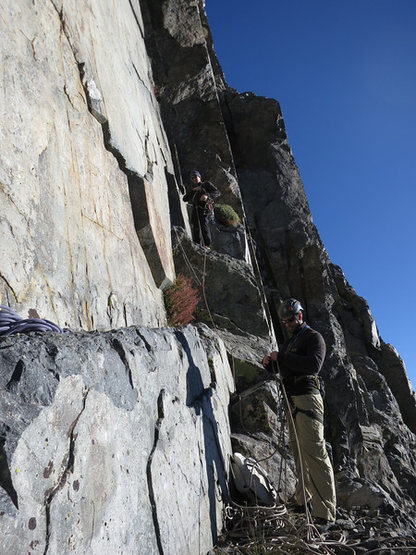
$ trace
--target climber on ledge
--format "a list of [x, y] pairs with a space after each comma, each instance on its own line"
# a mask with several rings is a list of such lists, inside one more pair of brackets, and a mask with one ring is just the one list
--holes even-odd
[[202, 182], [200, 171], [193, 170], [190, 175], [193, 182], [193, 188], [184, 195], [183, 200], [193, 205], [191, 220], [193, 242], [200, 244], [208, 250], [210, 249], [211, 241], [210, 221], [212, 220], [214, 199], [218, 197], [220, 193], [216, 187], [209, 181]]
[[300, 458], [290, 417], [288, 418], [290, 443], [297, 469], [298, 481], [296, 486], [294, 512], [305, 512], [303, 489], [300, 477], [302, 462], [306, 500], [308, 508], [312, 502], [312, 513], [315, 525], [322, 531], [329, 529], [336, 518], [336, 496], [333, 469], [327, 451], [324, 436], [324, 408], [318, 376], [325, 358], [326, 346], [322, 335], [308, 326], [303, 319], [303, 308], [298, 300], [291, 298], [282, 303], [279, 309], [279, 317], [287, 330], [289, 337], [278, 352], [274, 351], [263, 359], [263, 365], [267, 370], [280, 373], [282, 384], [287, 394], [300, 447]]

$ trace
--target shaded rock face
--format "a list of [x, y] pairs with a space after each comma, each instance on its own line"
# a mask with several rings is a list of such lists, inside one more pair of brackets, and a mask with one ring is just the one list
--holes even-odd
[[180, 330], [150, 330], [146, 328], [130, 328], [102, 334], [55, 334], [3, 339], [0, 346], [1, 466], [0, 503], [1, 551], [7, 553], [115, 553], [140, 551], [144, 553], [204, 553], [212, 546], [221, 527], [221, 499], [227, 499], [228, 458], [231, 448], [227, 410], [229, 393], [234, 389], [225, 349], [207, 327]]
[[[225, 165], [237, 179], [243, 206], [239, 206], [229, 193], [231, 188], [219, 178], [217, 184], [229, 203], [246, 216], [246, 234], [254, 240], [255, 265], [259, 271], [278, 340], [282, 342], [285, 333], [277, 319], [277, 310], [282, 299], [292, 296], [302, 301], [307, 322], [323, 334], [328, 347], [327, 358], [322, 373], [326, 383], [326, 435], [331, 444], [340, 504], [347, 507], [358, 503], [373, 506], [392, 503], [396, 508], [403, 499], [408, 507], [413, 506], [416, 498], [408, 477], [416, 475], [416, 463], [412, 449], [403, 453], [399, 446], [414, 445], [416, 414], [415, 395], [407, 379], [403, 363], [393, 348], [382, 341], [366, 301], [358, 296], [338, 267], [332, 264], [314, 225], [302, 183], [288, 143], [280, 106], [275, 100], [258, 97], [251, 93], [239, 94], [227, 86], [217, 60], [201, 3], [187, 3], [186, 12], [192, 12], [195, 21], [200, 20], [200, 31], [190, 35], [183, 17], [184, 3], [167, 0], [148, 10], [152, 17], [145, 18], [149, 48], [156, 78], [161, 85], [159, 99], [172, 150], [176, 151], [180, 175], [186, 176], [185, 168], [194, 166], [193, 159], [200, 160], [196, 153], [204, 152], [204, 170], [210, 175], [224, 175]], [[242, 353], [237, 365], [244, 371], [245, 364], [263, 356], [261, 349], [250, 346], [252, 356]], [[174, 28], [161, 16], [167, 12], [176, 14]], [[216, 95], [208, 88], [208, 83], [215, 83]], [[178, 39], [187, 36], [186, 46]]]
[[[416, 500], [414, 487], [408, 487], [408, 474], [414, 472], [416, 461], [412, 452], [403, 457], [399, 466], [394, 451], [398, 443], [415, 443], [414, 424], [416, 415], [414, 394], [405, 378], [405, 369], [381, 339], [367, 304], [348, 284], [340, 269], [331, 264], [312, 221], [304, 191], [287, 140], [279, 106], [275, 101], [258, 98], [251, 94], [237, 95], [231, 92], [224, 95], [232, 146], [249, 227], [255, 240], [259, 264], [277, 335], [284, 339], [276, 314], [280, 300], [291, 296], [300, 299], [305, 309], [306, 320], [323, 334], [329, 349], [322, 373], [326, 382], [327, 436], [332, 443], [334, 467], [339, 481], [339, 503], [347, 506], [356, 503], [349, 488], [355, 483], [354, 490], [366, 489], [368, 502], [379, 504], [391, 499], [399, 506], [403, 493], [410, 503]], [[392, 366], [398, 371], [399, 379], [393, 380]], [[378, 484], [371, 489], [366, 486], [367, 482]], [[390, 391], [388, 381], [396, 383]], [[371, 492], [377, 499], [369, 502]]]
[[[172, 151], [176, 154], [176, 166], [183, 193], [185, 188], [192, 185], [189, 176], [190, 171], [196, 168], [200, 170], [203, 178], [212, 181], [222, 193], [221, 202], [229, 204], [241, 215], [242, 211], [239, 188], [237, 183], [233, 158], [223, 120], [221, 107], [218, 97], [217, 86], [224, 86], [224, 80], [218, 64], [210, 55], [207, 43], [210, 35], [202, 0], [166, 0], [158, 1], [146, 0], [141, 3], [145, 25], [145, 36], [149, 54], [152, 60], [155, 84], [163, 118], [171, 144]], [[174, 220], [173, 225], [182, 225]]]
[[212, 227], [212, 248], [217, 252], [219, 252], [241, 260], [244, 260], [251, 265], [251, 260], [244, 228], [240, 223], [237, 227], [230, 226], [225, 226], [216, 222]]
[[231, 332], [237, 335], [243, 336], [247, 333], [257, 337], [269, 338], [271, 334], [271, 328], [264, 308], [261, 290], [250, 265], [244, 262], [213, 251], [207, 254], [202, 247], [192, 242], [181, 230], [176, 228], [173, 239], [175, 267], [178, 273], [189, 275], [199, 287], [201, 300], [198, 318], [206, 323]]
[[[256, 97], [250, 94], [237, 95], [231, 91], [223, 96], [228, 118], [227, 122], [248, 223], [256, 244], [258, 259], [266, 293], [278, 338], [284, 339], [276, 314], [280, 300], [291, 296], [300, 299], [305, 309], [306, 320], [323, 334], [329, 349], [322, 373], [326, 383], [327, 436], [333, 447], [333, 460], [339, 487], [338, 499], [341, 505], [351, 506], [355, 502], [349, 488], [355, 483], [354, 490], [367, 489], [367, 502], [379, 504], [391, 499], [399, 506], [403, 494], [410, 504], [416, 500], [414, 487], [408, 487], [408, 474], [414, 472], [416, 461], [412, 452], [403, 457], [398, 468], [394, 450], [398, 443], [415, 445], [414, 424], [416, 415], [414, 394], [405, 378], [405, 368], [381, 339], [367, 303], [350, 287], [340, 269], [332, 265], [314, 227], [301, 181], [289, 147], [279, 106], [275, 101]], [[392, 366], [398, 371], [399, 379], [393, 380]], [[367, 482], [378, 484], [373, 489], [366, 487]], [[371, 492], [378, 500], [369, 501]], [[396, 384], [390, 390], [388, 381]]]
[[271, 380], [270, 377], [232, 397], [230, 407], [230, 416], [232, 431], [232, 442], [233, 450], [241, 453], [248, 457], [255, 457], [268, 473], [281, 499], [285, 501], [294, 494], [296, 483], [295, 465], [290, 453], [284, 407], [278, 390], [278, 386], [275, 380]]

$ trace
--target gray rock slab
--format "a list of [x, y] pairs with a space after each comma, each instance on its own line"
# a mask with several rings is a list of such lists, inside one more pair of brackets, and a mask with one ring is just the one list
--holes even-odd
[[[11, 337], [0, 341], [1, 465], [0, 525], [2, 550], [8, 554], [33, 553], [189, 553], [207, 552], [222, 530], [222, 509], [228, 495], [228, 472], [231, 449], [228, 404], [233, 382], [224, 345], [212, 331], [203, 326], [195, 328], [153, 330], [133, 327], [105, 333], [49, 334]], [[15, 372], [20, 360], [24, 362], [19, 378]]]
[[241, 260], [213, 251], [206, 253], [203, 248], [191, 241], [180, 228], [176, 228], [174, 236], [174, 256], [176, 272], [190, 276], [202, 290], [198, 318], [210, 325], [216, 324], [218, 328], [225, 329], [236, 335], [243, 336], [247, 334], [265, 339], [269, 338], [272, 333], [263, 302], [261, 288], [256, 279], [251, 266]]
[[248, 248], [246, 236], [243, 226], [240, 223], [237, 227], [220, 225], [218, 222], [211, 226], [212, 240], [212, 247], [218, 252], [246, 261], [247, 263], [251, 263]]

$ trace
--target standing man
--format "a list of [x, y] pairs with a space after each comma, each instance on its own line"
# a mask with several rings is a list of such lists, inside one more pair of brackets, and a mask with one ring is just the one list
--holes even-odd
[[297, 504], [294, 510], [298, 512], [305, 511], [302, 486], [300, 461], [302, 462], [306, 499], [306, 503], [312, 502], [312, 514], [316, 525], [323, 531], [329, 529], [336, 518], [336, 495], [333, 469], [326, 449], [323, 420], [324, 414], [323, 401], [319, 387], [318, 374], [325, 359], [326, 347], [324, 340], [320, 333], [309, 327], [303, 320], [303, 308], [298, 300], [291, 298], [282, 303], [279, 309], [279, 317], [287, 330], [289, 337], [280, 350], [264, 357], [262, 366], [271, 371], [277, 365], [289, 401], [300, 448], [300, 455], [297, 446], [292, 425], [289, 418], [289, 438], [297, 469], [298, 479], [295, 494]]
[[193, 241], [205, 247], [209, 250], [211, 243], [211, 237], [210, 222], [212, 218], [213, 206], [214, 199], [218, 197], [220, 193], [216, 187], [209, 181], [202, 182], [200, 171], [194, 170], [191, 173], [191, 178], [193, 182], [193, 188], [183, 196], [183, 200], [193, 205], [191, 221]]

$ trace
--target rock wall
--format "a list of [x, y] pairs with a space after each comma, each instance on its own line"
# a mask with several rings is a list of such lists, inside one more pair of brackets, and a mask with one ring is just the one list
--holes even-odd
[[170, 225], [167, 176], [174, 174], [171, 159], [154, 92], [151, 71], [144, 44], [140, 5], [124, 0], [117, 3], [67, 1], [23, 2], [3, 2], [0, 9], [2, 82], [0, 177], [1, 229], [0, 256], [0, 298], [25, 314], [31, 309], [63, 326], [88, 329], [103, 329], [136, 323], [147, 325], [163, 325], [165, 316], [159, 287], [174, 277], [170, 240]]
[[[349, 285], [341, 269], [332, 264], [316, 230], [286, 135], [283, 117], [278, 102], [228, 88], [216, 57], [202, 0], [76, 1], [7, 0], [0, 7], [2, 82], [0, 176], [0, 300], [25, 316], [39, 314], [73, 330], [69, 333], [0, 338], [0, 525], [4, 552], [203, 553], [213, 545], [222, 525], [220, 512], [227, 498], [228, 458], [232, 447], [262, 459], [278, 448], [264, 464], [276, 480], [281, 460], [291, 457], [280, 439], [281, 407], [277, 385], [263, 371], [258, 361], [284, 337], [276, 314], [281, 299], [294, 295], [305, 305], [307, 321], [324, 335], [329, 350], [323, 371], [326, 387], [326, 435], [335, 467], [339, 505], [389, 511], [410, 523], [416, 500], [415, 418], [416, 400], [401, 359], [393, 347], [383, 342], [366, 301]], [[237, 232], [214, 229], [214, 242], [220, 252], [208, 253], [190, 241], [188, 212], [181, 198], [194, 167], [221, 189], [221, 202], [232, 205], [244, 222]], [[197, 318], [213, 328], [155, 329], [166, 323], [162, 292], [177, 271], [193, 276], [202, 297]], [[232, 435], [228, 419], [229, 394], [234, 388], [230, 364], [239, 390], [231, 405]], [[289, 462], [286, 491], [294, 490], [293, 465]]]
[[[155, 84], [163, 118], [175, 157], [178, 179], [184, 187], [189, 186], [189, 172], [196, 167], [201, 171], [203, 179], [212, 180], [222, 192], [221, 201], [232, 205], [241, 216], [243, 211], [234, 163], [218, 97], [217, 78], [219, 67], [210, 55], [207, 42], [209, 31], [205, 16], [204, 3], [198, 0], [186, 0], [153, 2], [149, 0], [143, 0], [142, 6], [146, 32], [145, 36], [149, 54], [153, 62]], [[174, 221], [175, 226], [181, 223]]]
[[[415, 443], [416, 402], [414, 393], [408, 381], [403, 363], [396, 353], [382, 341], [368, 305], [349, 285], [340, 269], [331, 263], [312, 220], [304, 190], [289, 146], [279, 105], [276, 101], [230, 91], [223, 96], [232, 146], [249, 227], [254, 238], [269, 307], [274, 319], [276, 334], [282, 340], [284, 336], [276, 314], [280, 300], [291, 296], [300, 299], [305, 309], [306, 320], [323, 334], [329, 348], [322, 374], [326, 382], [327, 438], [332, 443], [334, 464], [338, 479], [339, 499], [343, 504], [355, 504], [351, 491], [362, 488], [367, 489], [366, 480], [375, 482], [399, 504], [403, 494], [416, 501], [416, 491], [408, 485], [408, 473], [413, 471], [416, 461], [412, 453], [402, 457], [399, 464], [394, 452], [399, 443]], [[380, 463], [373, 466], [369, 460], [369, 451]], [[384, 495], [378, 491], [374, 503], [381, 503]]]
[[[147, 39], [159, 90], [159, 99], [172, 150], [176, 151], [180, 169], [201, 163], [201, 167], [217, 178], [216, 183], [227, 201], [245, 216], [246, 236], [253, 247], [251, 256], [253, 273], [263, 288], [276, 337], [282, 342], [284, 333], [277, 317], [277, 310], [282, 299], [292, 296], [302, 300], [307, 322], [322, 333], [328, 346], [328, 354], [322, 373], [326, 383], [327, 438], [331, 445], [340, 504], [346, 507], [354, 505], [378, 507], [391, 504], [398, 510], [402, 503], [414, 510], [416, 493], [408, 478], [416, 473], [416, 460], [412, 450], [406, 451], [405, 445], [415, 445], [416, 399], [402, 361], [392, 346], [385, 344], [380, 336], [368, 305], [348, 283], [341, 269], [332, 264], [314, 225], [302, 183], [287, 138], [283, 117], [278, 102], [249, 93], [240, 94], [227, 86], [215, 53], [202, 1], [186, 3], [176, 0], [166, 0], [155, 5], [149, 1], [146, 6], [152, 17], [143, 19], [151, 39]], [[263, 419], [266, 423], [256, 436], [262, 441], [266, 429], [272, 446], [276, 447], [277, 400], [269, 393], [259, 401], [259, 389], [248, 394], [250, 411], [256, 406], [255, 424]], [[265, 378], [260, 369], [246, 364], [261, 359], [263, 343], [247, 345], [246, 353], [232, 351], [236, 365], [239, 389]], [[245, 426], [234, 417], [235, 445], [249, 453], [265, 454], [261, 448], [253, 446], [252, 437], [241, 438]], [[230, 195], [230, 183], [224, 179], [224, 159], [232, 159], [229, 168], [239, 187], [242, 206]], [[265, 463], [277, 477], [280, 460], [278, 456]], [[192, 12], [193, 21], [198, 21], [199, 29], [190, 31], [187, 23]], [[207, 83], [215, 83], [216, 95], [209, 90]], [[182, 91], [180, 99], [173, 91]], [[256, 433], [255, 427], [250, 427], [250, 434]], [[187, 37], [186, 44], [177, 37]], [[227, 306], [223, 312], [233, 312]], [[186, 80], [186, 89], [180, 88]], [[250, 323], [255, 324], [250, 313]]]
[[229, 394], [233, 391], [233, 382], [225, 348], [207, 327], [188, 327], [181, 331], [133, 327], [105, 333], [48, 334], [31, 337], [6, 338], [1, 344], [0, 357], [1, 379], [0, 405], [2, 417], [0, 463], [1, 476], [0, 503], [1, 552], [9, 555], [25, 553], [186, 553], [190, 555], [208, 552], [222, 526], [222, 498], [227, 499], [228, 485], [226, 481], [231, 448], [228, 415]]

